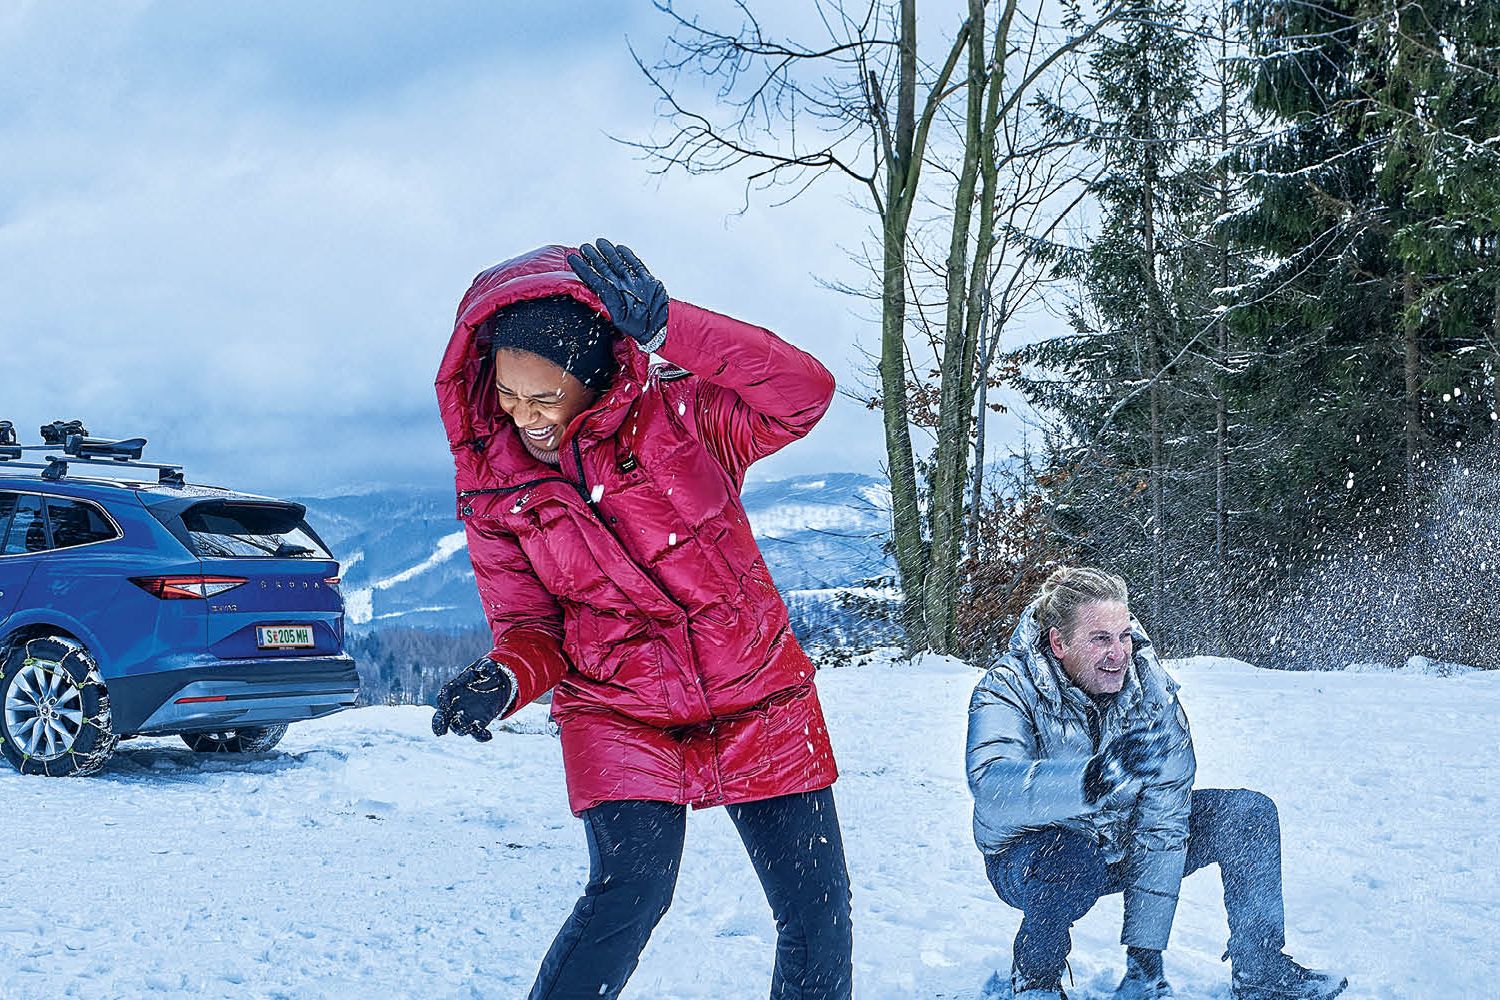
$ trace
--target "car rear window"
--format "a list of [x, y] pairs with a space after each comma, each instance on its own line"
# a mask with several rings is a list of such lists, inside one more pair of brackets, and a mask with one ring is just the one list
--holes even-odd
[[0, 491], [0, 551], [3, 548], [11, 517], [15, 509], [18, 497], [15, 493]]
[[332, 558], [329, 553], [304, 520], [302, 508], [294, 505], [254, 503], [231, 501], [211, 501], [195, 505], [182, 513], [181, 518], [195, 553], [201, 557]]
[[10, 555], [32, 553], [43, 551], [49, 547], [40, 496], [23, 494], [19, 496], [10, 521], [9, 529], [3, 544], [3, 554]]
[[88, 503], [69, 499], [49, 497], [46, 502], [47, 515], [52, 535], [53, 548], [78, 546], [111, 539], [118, 537], [118, 532], [98, 507]]

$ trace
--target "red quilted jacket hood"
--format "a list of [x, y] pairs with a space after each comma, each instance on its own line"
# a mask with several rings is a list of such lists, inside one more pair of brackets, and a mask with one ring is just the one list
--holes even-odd
[[[440, 365], [436, 383], [440, 412], [451, 448], [455, 453], [487, 440], [505, 420], [492, 387], [493, 365], [483, 323], [500, 308], [525, 300], [568, 295], [608, 318], [599, 300], [575, 274], [565, 260], [576, 248], [557, 244], [545, 246], [496, 265], [479, 274], [461, 300], [452, 336]], [[622, 335], [615, 340], [614, 351], [620, 369], [613, 384], [590, 409], [607, 413], [589, 420], [590, 435], [613, 433], [649, 373], [649, 358]], [[497, 481], [535, 467], [536, 462], [518, 444], [507, 439], [486, 462]], [[479, 488], [479, 483], [459, 484], [460, 489]]]

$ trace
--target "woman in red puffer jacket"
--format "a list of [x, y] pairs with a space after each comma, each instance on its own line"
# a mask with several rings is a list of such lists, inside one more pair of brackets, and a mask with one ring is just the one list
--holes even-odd
[[[672, 299], [629, 249], [599, 240], [596, 246], [542, 248], [482, 272], [464, 297], [436, 384], [456, 468], [458, 507], [495, 648], [443, 687], [433, 728], [489, 740], [488, 724], [553, 689], [552, 714], [559, 726], [571, 809], [584, 820], [592, 870], [588, 886], [543, 961], [531, 998], [616, 997], [671, 898], [683, 844], [686, 807], [727, 806], [771, 904], [779, 932], [772, 997], [845, 998], [851, 995], [849, 885], [831, 787], [837, 773], [813, 681], [814, 668], [795, 639], [738, 495], [749, 464], [807, 433], [830, 405], [834, 379], [816, 360], [763, 329]], [[672, 364], [652, 367], [653, 352]]]

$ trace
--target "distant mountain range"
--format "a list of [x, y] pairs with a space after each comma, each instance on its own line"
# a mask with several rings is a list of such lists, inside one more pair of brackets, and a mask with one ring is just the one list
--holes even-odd
[[[307, 507], [309, 520], [340, 561], [349, 626], [360, 631], [389, 626], [454, 629], [484, 624], [460, 522], [454, 516], [454, 496], [448, 488], [402, 488], [323, 498], [299, 498]], [[742, 495], [759, 543], [780, 590], [799, 603], [819, 600], [893, 573], [884, 545], [889, 529], [890, 491], [883, 479], [855, 473], [827, 473], [749, 484]]]

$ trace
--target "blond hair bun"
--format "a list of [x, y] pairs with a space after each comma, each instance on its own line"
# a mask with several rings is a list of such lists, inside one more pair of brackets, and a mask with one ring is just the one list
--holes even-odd
[[1051, 627], [1059, 629], [1065, 637], [1071, 637], [1079, 610], [1086, 605], [1099, 602], [1116, 602], [1128, 605], [1128, 587], [1123, 578], [1093, 567], [1062, 567], [1052, 572], [1042, 585], [1035, 615], [1042, 637], [1049, 635]]

